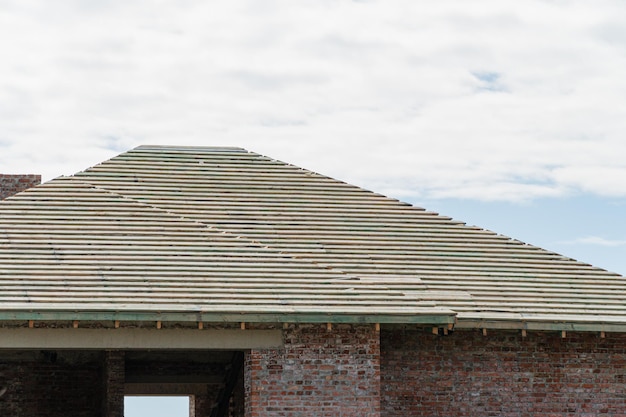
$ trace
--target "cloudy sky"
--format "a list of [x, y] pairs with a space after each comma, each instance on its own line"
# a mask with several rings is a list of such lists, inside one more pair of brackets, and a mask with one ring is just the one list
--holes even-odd
[[42, 173], [45, 180], [79, 171], [140, 144], [239, 146], [320, 172], [626, 275], [626, 129], [626, 6], [618, 0], [366, 1], [325, 0], [279, 1], [154, 1], [129, 0], [70, 1], [0, 0], [0, 171], [7, 173]]
[[7, 173], [42, 173], [45, 180], [73, 173], [141, 144], [239, 146], [320, 172], [621, 273], [626, 273], [626, 146], [626, 8], [621, 1], [513, 0], [471, 1], [347, 1], [341, 0], [265, 1], [68, 1], [0, 0], [0, 171]]

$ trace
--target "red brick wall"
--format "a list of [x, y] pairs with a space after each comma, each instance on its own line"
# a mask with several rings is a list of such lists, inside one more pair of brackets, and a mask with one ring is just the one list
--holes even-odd
[[41, 175], [32, 175], [30, 174], [20, 175], [0, 174], [0, 200], [4, 199], [17, 193], [37, 185], [41, 184]]
[[295, 325], [284, 331], [285, 348], [277, 350], [254, 350], [246, 354], [244, 367], [246, 399], [246, 417], [380, 417], [380, 375], [379, 360], [380, 354], [379, 335], [372, 325], [336, 325], [328, 332], [325, 325]]
[[599, 416], [626, 417], [626, 334], [607, 334], [603, 340], [598, 333], [568, 333], [566, 338], [562, 340], [560, 333], [529, 333], [524, 339], [519, 332], [490, 331], [486, 337], [480, 331], [457, 331], [448, 336], [437, 336], [423, 330], [383, 330], [381, 337], [381, 404], [383, 417], [434, 416], [454, 417], [459, 416], [493, 416], [510, 417], [533, 416], [557, 417], [574, 416]]

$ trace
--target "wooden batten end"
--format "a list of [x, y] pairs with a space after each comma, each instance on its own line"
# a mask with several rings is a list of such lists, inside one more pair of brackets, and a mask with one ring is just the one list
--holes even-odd
[[449, 333], [449, 331], [447, 327], [443, 329], [443, 331], [444, 335], [448, 335]]
[[380, 323], [375, 323], [375, 330], [376, 332], [380, 332]]
[[437, 327], [433, 327], [432, 330], [432, 334], [434, 335], [438, 335], [439, 333], [439, 328]]
[[448, 326], [448, 330], [453, 330], [454, 328], [454, 323], [449, 323]]
[[120, 322], [119, 320], [115, 320], [114, 322], [114, 326], [116, 329], [120, 328]]
[[201, 330], [202, 330], [204, 326], [203, 327], [203, 323], [204, 322], [200, 321], [198, 323], [198, 329]]
[[601, 331], [600, 333], [600, 337], [602, 338], [606, 338], [606, 334], [605, 331]]
[[488, 329], [484, 328], [482, 330], [482, 334], [483, 336], [487, 336], [488, 331], [486, 330]]
[[156, 327], [157, 329], [161, 329], [162, 327], [162, 323], [161, 321], [157, 321], [156, 323]]
[[287, 322], [283, 323], [283, 326], [282, 326], [284, 330], [288, 329], [289, 327], [289, 323], [285, 323]]
[[34, 320], [29, 320], [28, 323], [28, 327], [30, 328], [34, 328]]
[[332, 330], [332, 323], [328, 323], [327, 322], [326, 327], [327, 332], [331, 332]]
[[561, 330], [561, 336], [562, 338], [566, 338], [567, 337], [567, 333], [564, 329], [562, 332]]
[[526, 329], [522, 329], [521, 333], [523, 338], [527, 337], [527, 331]]
[[79, 322], [78, 320], [74, 320], [72, 324], [73, 328], [75, 328], [75, 329], [79, 327]]
[[240, 328], [241, 330], [245, 330], [246, 328], [246, 324], [245, 322], [241, 322], [240, 324]]

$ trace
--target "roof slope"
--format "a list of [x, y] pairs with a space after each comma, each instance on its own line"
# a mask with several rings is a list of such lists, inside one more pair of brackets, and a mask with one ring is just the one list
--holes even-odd
[[39, 314], [92, 314], [93, 318], [128, 317], [141, 318], [167, 314], [174, 319], [229, 321], [341, 321], [446, 323], [456, 315], [457, 326], [587, 329], [615, 329], [626, 324], [626, 278], [534, 247], [282, 162], [237, 148], [191, 148], [142, 146], [70, 177], [57, 179], [0, 202], [0, 305], [6, 317], [25, 318], [30, 310]]

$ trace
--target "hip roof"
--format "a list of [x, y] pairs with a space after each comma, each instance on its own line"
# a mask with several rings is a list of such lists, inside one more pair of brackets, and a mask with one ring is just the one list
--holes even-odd
[[70, 177], [60, 177], [0, 202], [0, 319], [150, 320], [203, 321], [423, 323], [437, 325], [456, 322], [456, 326], [588, 330], [613, 330], [626, 325], [626, 278], [571, 259], [303, 169], [239, 148], [198, 148], [141, 146]]

